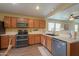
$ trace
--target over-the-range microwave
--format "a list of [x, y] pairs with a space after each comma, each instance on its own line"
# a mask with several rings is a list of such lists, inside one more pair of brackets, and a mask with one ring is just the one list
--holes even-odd
[[28, 23], [22, 22], [18, 22], [17, 25], [18, 28], [27, 28], [28, 27]]

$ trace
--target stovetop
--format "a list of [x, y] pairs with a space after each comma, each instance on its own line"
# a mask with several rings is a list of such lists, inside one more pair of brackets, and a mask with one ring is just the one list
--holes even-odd
[[18, 34], [16, 35], [27, 35], [28, 33], [28, 31], [26, 30], [18, 30]]

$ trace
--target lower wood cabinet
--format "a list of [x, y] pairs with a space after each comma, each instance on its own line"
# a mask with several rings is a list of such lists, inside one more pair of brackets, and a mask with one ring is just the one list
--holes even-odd
[[1, 48], [7, 48], [9, 43], [9, 41], [8, 36], [1, 36]]
[[[9, 36], [7, 35], [3, 36], [1, 36], [1, 40], [0, 38], [1, 42], [1, 49], [6, 48], [8, 47], [9, 43]], [[16, 44], [16, 36], [12, 36], [12, 44], [14, 48]]]
[[41, 44], [46, 47], [46, 36], [42, 35], [41, 36]]
[[40, 43], [40, 34], [30, 34], [29, 37], [29, 43], [30, 45]]
[[12, 43], [13, 47], [16, 47], [16, 36], [14, 34], [12, 37]]
[[34, 39], [34, 34], [30, 34], [29, 37], [29, 43], [30, 45], [35, 44]]
[[40, 43], [40, 34], [35, 34], [34, 37], [35, 44]]
[[46, 37], [46, 44], [47, 42], [46, 46], [49, 51], [52, 52], [52, 38], [47, 36]]

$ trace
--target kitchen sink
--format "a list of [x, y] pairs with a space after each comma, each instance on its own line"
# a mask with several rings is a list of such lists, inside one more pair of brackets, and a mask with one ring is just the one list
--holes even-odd
[[48, 35], [52, 36], [56, 36], [58, 35], [52, 34], [45, 34]]

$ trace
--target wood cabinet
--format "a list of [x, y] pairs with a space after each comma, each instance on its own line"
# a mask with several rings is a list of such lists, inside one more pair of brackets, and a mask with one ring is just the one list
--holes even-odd
[[11, 17], [7, 16], [4, 16], [4, 23], [6, 28], [10, 28], [11, 26]]
[[30, 28], [34, 28], [34, 20], [33, 19], [29, 19], [28, 24], [29, 29]]
[[16, 47], [16, 36], [14, 34], [12, 37], [12, 43], [13, 47]]
[[39, 28], [39, 20], [34, 20], [34, 28]]
[[30, 34], [29, 37], [29, 43], [30, 45], [35, 44], [41, 43], [40, 42], [40, 34]]
[[34, 39], [35, 43], [35, 44], [40, 43], [40, 34], [35, 34], [34, 37], [35, 41]]
[[46, 46], [49, 51], [52, 52], [52, 38], [47, 36], [46, 37], [46, 41], [47, 45]]
[[8, 36], [1, 36], [1, 50], [3, 48], [7, 48], [9, 44], [9, 41]]
[[46, 47], [46, 36], [42, 35], [41, 36], [41, 44]]
[[7, 28], [16, 28], [18, 26], [16, 26], [18, 22], [21, 22], [28, 23], [28, 28], [45, 28], [46, 24], [45, 20], [41, 20], [29, 18], [20, 18], [16, 17], [4, 16], [4, 21], [6, 29]]
[[79, 56], [79, 42], [74, 42], [76, 43], [67, 43], [67, 56]]
[[30, 34], [29, 37], [29, 43], [30, 45], [35, 44], [34, 39], [34, 34]]
[[[1, 49], [6, 48], [7, 48], [9, 44], [9, 39], [11, 38], [7, 35], [3, 36], [1, 36], [1, 41], [0, 39], [1, 43]], [[12, 44], [14, 48], [16, 44], [16, 36], [14, 34], [12, 37]]]
[[46, 23], [45, 20], [39, 20], [39, 28], [45, 28], [46, 27]]
[[18, 22], [16, 22], [18, 18], [14, 17], [11, 17], [11, 26], [12, 28], [16, 28], [17, 27], [16, 24]]

